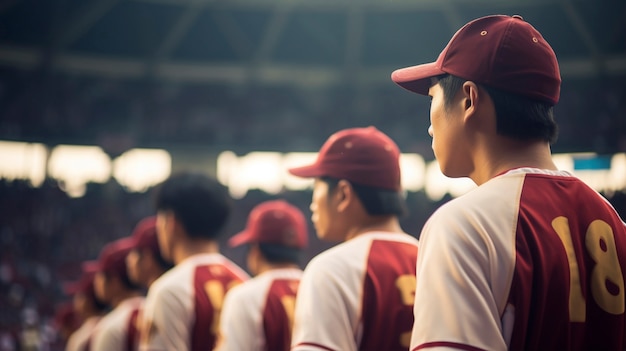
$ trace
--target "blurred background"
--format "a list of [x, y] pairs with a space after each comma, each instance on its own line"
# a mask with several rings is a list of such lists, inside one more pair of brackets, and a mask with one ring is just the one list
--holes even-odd
[[[194, 169], [218, 176], [236, 198], [235, 212], [224, 232], [224, 239], [243, 228], [248, 211], [259, 202], [278, 197], [286, 198], [309, 215], [310, 189], [285, 175], [284, 167], [309, 158], [333, 132], [344, 128], [374, 125], [392, 137], [407, 156], [403, 173], [410, 215], [403, 219], [403, 229], [417, 237], [425, 220], [442, 203], [472, 187], [466, 181], [446, 179], [437, 172], [428, 137], [428, 99], [404, 91], [390, 82], [390, 73], [396, 68], [433, 61], [456, 30], [470, 20], [488, 14], [519, 14], [536, 27], [552, 45], [559, 59], [563, 81], [561, 100], [555, 111], [561, 134], [553, 148], [560, 165], [588, 181], [612, 202], [623, 218], [626, 214], [626, 1], [622, 0], [83, 0], [0, 0], [0, 350], [26, 349], [29, 338], [24, 328], [39, 328], [38, 338], [48, 340], [52, 350], [58, 338], [53, 332], [55, 308], [65, 300], [61, 283], [78, 279], [81, 261], [96, 258], [103, 243], [128, 235], [139, 219], [154, 213], [150, 189], [172, 172]], [[332, 244], [318, 242], [311, 228], [311, 245], [301, 264]], [[245, 250], [232, 250], [223, 245], [224, 254], [243, 266]]]

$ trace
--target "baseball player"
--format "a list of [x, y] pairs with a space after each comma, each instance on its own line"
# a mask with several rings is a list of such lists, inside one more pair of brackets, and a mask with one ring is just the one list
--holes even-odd
[[407, 350], [413, 318], [412, 311], [418, 241], [402, 231], [398, 217], [407, 210], [401, 192], [399, 159], [400, 153], [395, 143], [387, 136], [373, 127], [342, 130], [331, 136], [322, 147], [314, 164], [289, 170], [292, 175], [315, 178], [311, 205], [312, 219], [319, 239], [344, 242], [313, 258], [305, 269], [297, 295], [292, 346], [293, 350], [334, 350], [339, 351], [362, 350]]
[[265, 350], [278, 351], [290, 349], [295, 299], [302, 272], [299, 266], [299, 257], [302, 250], [307, 247], [308, 237], [305, 217], [299, 209], [283, 200], [273, 200], [259, 204], [250, 213], [245, 230], [232, 237], [229, 241], [229, 245], [234, 247], [246, 244], [249, 248], [247, 259], [248, 269], [256, 277], [233, 288], [226, 296], [223, 307], [220, 324], [220, 343], [217, 349], [223, 351], [260, 351]]
[[98, 262], [98, 267], [94, 279], [95, 292], [99, 298], [109, 304], [113, 308], [98, 323], [89, 342], [89, 351], [97, 351], [124, 350], [129, 351], [136, 350], [138, 342], [137, 316], [144, 299], [141, 289], [130, 281], [127, 273], [126, 258], [131, 249], [133, 244], [128, 238], [123, 238], [105, 245], [101, 251]]
[[165, 272], [171, 268], [172, 264], [164, 259], [159, 248], [156, 230], [156, 216], [151, 216], [141, 220], [135, 227], [131, 236], [133, 244], [126, 260], [129, 278], [136, 284], [145, 288], [149, 288], [152, 283]]
[[200, 174], [181, 173], [173, 175], [158, 187], [156, 195], [157, 221], [157, 236], [161, 252], [166, 260], [173, 262], [175, 266], [156, 280], [150, 287], [143, 312], [140, 350], [149, 351], [163, 350], [182, 351], [188, 350], [199, 351], [212, 350], [215, 344], [219, 326], [219, 319], [224, 297], [227, 291], [248, 278], [247, 274], [235, 264], [219, 253], [218, 236], [230, 213], [232, 199], [228, 195], [227, 189], [214, 179]]
[[431, 97], [429, 134], [433, 137], [432, 146], [442, 172], [449, 177], [470, 177], [478, 186], [475, 190], [447, 203], [431, 216], [422, 230], [417, 270], [414, 317], [411, 350], [438, 348], [472, 350], [622, 350], [626, 346], [624, 338], [625, 315], [626, 229], [618, 214], [604, 198], [569, 173], [558, 170], [551, 158], [550, 144], [556, 139], [557, 127], [553, 117], [553, 107], [559, 100], [561, 79], [555, 53], [540, 33], [520, 16], [493, 15], [473, 20], [458, 30], [435, 62], [396, 70], [391, 79], [408, 90]]
[[107, 305], [96, 296], [94, 288], [94, 279], [95, 269], [92, 268], [96, 263], [92, 261], [88, 261], [81, 264], [82, 275], [78, 282], [74, 284], [66, 286], [66, 293], [73, 296], [73, 304], [75, 309], [79, 316], [81, 323], [78, 329], [72, 333], [67, 342], [65, 351], [87, 351], [89, 340], [96, 325], [107, 309]]

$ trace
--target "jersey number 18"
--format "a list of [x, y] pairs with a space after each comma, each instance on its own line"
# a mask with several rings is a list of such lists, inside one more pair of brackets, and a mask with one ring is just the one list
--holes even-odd
[[[609, 224], [601, 220], [595, 220], [588, 227], [585, 234], [585, 248], [595, 263], [592, 270], [591, 279], [591, 292], [594, 300], [601, 309], [611, 314], [618, 315], [624, 313], [625, 309], [624, 280], [618, 258], [613, 230]], [[552, 226], [558, 235], [566, 251], [570, 270], [570, 289], [569, 300], [570, 322], [584, 322], [586, 318], [585, 298], [582, 293], [581, 282], [579, 271], [578, 261], [572, 240], [569, 222], [566, 217], [561, 216], [552, 220]], [[617, 291], [609, 291], [608, 282], [612, 283]]]

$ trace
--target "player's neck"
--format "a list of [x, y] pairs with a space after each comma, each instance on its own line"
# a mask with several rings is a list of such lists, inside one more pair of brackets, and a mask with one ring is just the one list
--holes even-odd
[[173, 247], [172, 257], [175, 264], [178, 264], [188, 258], [200, 254], [215, 253], [219, 253], [219, 246], [216, 241], [201, 239], [188, 239], [183, 242], [181, 242]]
[[292, 263], [276, 263], [262, 262], [264, 263], [259, 263], [257, 270], [257, 272], [255, 272], [255, 276], [271, 270], [284, 269], [297, 269], [301, 268], [296, 264]]
[[91, 310], [89, 311], [85, 311], [85, 312], [82, 316], [83, 320], [86, 320], [90, 318], [97, 318], [101, 317], [103, 313], [100, 311]]
[[133, 290], [129, 290], [121, 293], [113, 299], [112, 298], [111, 305], [114, 309], [115, 308], [121, 304], [124, 301], [131, 298], [137, 297], [142, 295], [141, 292]]
[[482, 157], [478, 157], [475, 163], [475, 171], [470, 174], [470, 178], [479, 186], [490, 179], [511, 169], [526, 167], [533, 168], [553, 170], [558, 170], [552, 159], [549, 143], [540, 142], [525, 142], [510, 140], [511, 139], [498, 143], [497, 147], [491, 147], [488, 152], [483, 153]]
[[397, 217], [393, 215], [388, 215], [384, 216], [366, 216], [360, 221], [354, 224], [348, 232], [344, 241], [347, 241], [362, 234], [370, 232], [383, 232], [402, 233], [403, 231]]
[[147, 279], [146, 288], [149, 288], [162, 274], [154, 274]]

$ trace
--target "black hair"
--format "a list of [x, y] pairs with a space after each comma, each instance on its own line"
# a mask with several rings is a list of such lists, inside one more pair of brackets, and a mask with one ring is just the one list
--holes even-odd
[[[369, 215], [388, 215], [403, 216], [408, 213], [405, 200], [401, 193], [398, 191], [389, 190], [350, 182], [351, 185], [360, 201]], [[329, 177], [321, 177], [320, 179], [328, 185], [328, 193], [334, 191], [340, 179]]]
[[99, 298], [97, 296], [92, 286], [88, 291], [85, 291], [81, 292], [87, 301], [88, 300], [91, 305], [95, 311], [95, 312], [99, 313], [108, 310], [109, 306], [108, 304], [103, 301]]
[[96, 312], [102, 312], [106, 311], [109, 307], [105, 302], [101, 301], [98, 297], [94, 296], [91, 296], [90, 299]]
[[[497, 132], [501, 135], [521, 140], [542, 140], [553, 144], [556, 140], [558, 135], [558, 127], [554, 119], [553, 104], [530, 98], [491, 87], [480, 84], [478, 85], [486, 90], [490, 96], [494, 104], [496, 114]], [[439, 76], [439, 83], [442, 88], [444, 96], [444, 104], [445, 108], [450, 108], [455, 96], [467, 80], [451, 75]]]
[[155, 260], [158, 265], [163, 271], [167, 271], [173, 267], [174, 266], [172, 262], [170, 262], [164, 258], [160, 252], [155, 252], [151, 250], [150, 250], [152, 253]]
[[156, 192], [156, 199], [155, 203], [157, 211], [166, 210], [172, 211], [185, 230], [187, 235], [192, 238], [217, 239], [231, 212], [232, 204], [232, 199], [229, 195], [227, 189], [214, 178], [198, 173], [180, 173], [171, 176], [159, 186]]
[[149, 252], [150, 254], [154, 259], [157, 265], [164, 271], [166, 271], [173, 267], [174, 265], [163, 257], [159, 250], [155, 252], [155, 251], [148, 247], [142, 247], [144, 248], [135, 249], [138, 254], [138, 255], [143, 256], [145, 251]]
[[258, 243], [259, 250], [263, 256], [268, 262], [273, 264], [288, 263], [299, 264], [301, 254], [302, 250], [297, 248], [290, 247], [283, 245], [279, 244], [267, 243]]
[[104, 272], [107, 277], [107, 279], [109, 279], [113, 276], [117, 276], [124, 287], [129, 290], [142, 290], [142, 287], [138, 284], [134, 283], [130, 278], [127, 272], [128, 271], [123, 272], [122, 274], [118, 274], [117, 272], [112, 271], [108, 272], [106, 271]]

